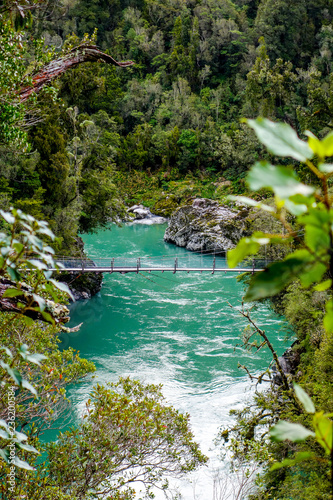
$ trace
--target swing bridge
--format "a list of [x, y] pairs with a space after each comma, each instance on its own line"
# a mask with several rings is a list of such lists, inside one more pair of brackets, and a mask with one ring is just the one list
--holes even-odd
[[158, 272], [187, 273], [194, 272], [215, 274], [216, 273], [239, 273], [250, 272], [252, 273], [264, 271], [269, 262], [265, 259], [251, 259], [246, 261], [236, 268], [229, 268], [226, 262], [225, 253], [211, 253], [213, 252], [201, 253], [189, 252], [187, 256], [163, 256], [148, 257], [150, 256], [129, 258], [123, 257], [97, 258], [76, 258], [57, 256], [54, 258], [60, 268], [49, 270], [60, 272], [70, 272], [85, 273], [89, 272], [100, 273], [118, 273], [122, 274], [133, 273], [145, 273]]

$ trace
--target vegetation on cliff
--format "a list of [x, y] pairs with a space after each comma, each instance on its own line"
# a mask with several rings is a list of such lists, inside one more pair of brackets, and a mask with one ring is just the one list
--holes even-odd
[[[279, 292], [278, 304], [297, 331], [301, 361], [297, 378], [314, 400], [316, 407], [326, 412], [332, 411], [332, 355], [330, 289], [325, 287], [330, 278], [331, 227], [330, 162], [320, 170], [320, 160], [332, 156], [329, 133], [332, 128], [332, 86], [333, 2], [321, 0], [295, 0], [292, 5], [284, 0], [125, 0], [19, 1], [5, 0], [0, 7], [0, 207], [8, 213], [10, 205], [37, 219], [46, 220], [57, 237], [53, 242], [56, 252], [74, 255], [78, 252], [77, 233], [104, 226], [121, 215], [125, 205], [143, 201], [162, 215], [169, 215], [175, 206], [197, 196], [223, 200], [228, 193], [248, 195], [245, 178], [251, 164], [259, 159], [273, 162], [280, 151], [271, 145], [268, 152], [250, 129], [239, 118], [261, 116], [289, 123], [300, 136], [309, 128], [322, 142], [311, 136], [296, 154], [282, 155], [280, 175], [263, 182], [260, 175], [267, 172], [267, 164], [260, 164], [249, 182], [257, 191], [255, 204], [267, 197], [267, 186], [276, 191], [278, 212], [282, 217], [281, 199], [293, 218], [289, 236], [296, 236], [298, 225], [308, 227], [304, 240], [309, 254], [288, 257], [281, 266], [263, 275], [260, 297]], [[38, 434], [31, 422], [42, 414], [48, 422], [52, 421], [53, 398], [65, 405], [64, 381], [77, 379], [94, 368], [71, 351], [58, 351], [54, 330], [22, 322], [18, 317], [8, 323], [7, 313], [3, 320], [2, 391], [13, 383], [20, 390], [17, 412], [23, 430], [29, 427], [29, 445], [21, 434], [10, 436], [5, 425], [0, 437], [14, 443], [24, 461], [38, 446]], [[256, 498], [305, 498], [329, 498], [329, 464], [318, 443], [311, 444], [318, 461], [293, 464], [293, 468], [267, 472], [265, 484]], [[252, 446], [258, 419], [265, 425], [280, 416], [309, 425], [308, 417], [290, 393], [257, 395], [256, 407], [239, 412], [238, 442], [235, 455], [260, 460], [261, 447]], [[136, 65], [121, 69], [100, 63], [87, 63], [67, 72], [51, 86], [26, 101], [20, 102], [21, 87], [33, 84], [33, 74], [82, 43], [98, 45], [103, 52], [119, 60], [134, 60]], [[82, 476], [78, 476], [77, 486], [68, 479], [65, 492], [59, 482], [61, 450], [56, 445], [50, 450], [59, 466], [46, 476], [42, 465], [37, 471], [44, 498], [65, 498], [87, 494]], [[93, 446], [75, 431], [63, 437], [65, 449], [74, 456], [73, 466], [94, 478]], [[15, 302], [31, 316], [52, 320], [52, 311], [47, 310], [44, 294], [55, 293], [48, 287], [38, 299], [19, 283], [20, 296], [4, 290], [6, 302]], [[309, 203], [314, 191], [296, 192], [287, 207], [286, 185], [323, 188], [315, 216]], [[304, 445], [268, 444], [269, 452], [280, 459], [291, 456]], [[32, 370], [29, 364], [33, 358], [25, 343], [34, 345], [42, 356], [48, 355], [52, 363]], [[30, 481], [32, 472], [23, 472], [16, 495], [39, 495]], [[98, 423], [95, 404], [83, 430], [90, 436]], [[37, 404], [33, 396], [21, 396], [36, 383], [46, 388]], [[251, 250], [258, 250], [261, 242], [273, 239], [265, 234], [249, 239]], [[185, 468], [205, 460], [190, 442], [192, 458]], [[191, 438], [181, 422], [177, 422], [185, 447]], [[16, 283], [15, 266], [8, 266], [6, 279]], [[172, 439], [157, 422], [157, 439]], [[248, 291], [248, 298], [258, 298], [258, 282]], [[110, 462], [106, 462], [100, 485], [108, 478]], [[154, 404], [161, 408], [157, 388], [152, 388]], [[304, 287], [322, 279], [324, 283], [315, 290]], [[12, 370], [17, 360], [24, 377]], [[132, 491], [117, 494], [116, 498], [130, 498]], [[110, 393], [97, 393], [93, 396], [110, 399]], [[314, 152], [314, 169], [306, 167]], [[289, 174], [292, 165], [301, 180]], [[9, 472], [1, 461], [2, 478]], [[0, 222], [6, 232], [10, 219]], [[296, 207], [305, 207], [304, 214], [296, 213]], [[1, 456], [8, 459], [6, 447]], [[29, 302], [13, 299], [22, 296]], [[155, 444], [156, 434], [149, 435]], [[106, 416], [101, 425], [108, 425]]]
[[[1, 66], [2, 99], [1, 103], [2, 157], [0, 167], [2, 208], [8, 208], [12, 204], [28, 213], [48, 221], [58, 238], [57, 251], [74, 253], [76, 232], [93, 230], [120, 214], [124, 203], [143, 202], [169, 214], [170, 198], [178, 203], [193, 196], [224, 199], [226, 192], [240, 193], [246, 190], [244, 179], [249, 166], [258, 158], [270, 157], [250, 129], [239, 122], [240, 118], [260, 115], [286, 121], [300, 133], [308, 128], [321, 137], [331, 127], [332, 4], [319, 0], [293, 2], [292, 14], [285, 1], [215, 0], [158, 1], [134, 0], [123, 2], [74, 0], [70, 2], [22, 2], [22, 6], [5, 1], [1, 13], [1, 35], [3, 51]], [[135, 60], [135, 66], [120, 68], [101, 63], [87, 63], [65, 73], [53, 84], [52, 91], [44, 89], [36, 99], [17, 105], [15, 97], [23, 82], [51, 60], [68, 53], [83, 41], [97, 46], [117, 60]], [[15, 140], [30, 144], [29, 154], [23, 154], [15, 146]]]

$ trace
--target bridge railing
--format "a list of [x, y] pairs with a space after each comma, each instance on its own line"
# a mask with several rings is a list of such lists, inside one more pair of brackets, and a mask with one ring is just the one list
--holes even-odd
[[[199, 268], [203, 269], [222, 268], [228, 267], [224, 256], [216, 255], [212, 254], [208, 255], [194, 254], [190, 254], [180, 257], [169, 256], [149, 257], [151, 256], [137, 257], [126, 257], [120, 256], [116, 257], [92, 258], [75, 258], [59, 256], [54, 257], [57, 262], [66, 269], [74, 268], [81, 269], [86, 269], [91, 268], [92, 272], [96, 268], [107, 268], [111, 270], [118, 268], [131, 268], [136, 267], [137, 269], [162, 268]], [[238, 265], [238, 268], [246, 270], [254, 267], [259, 269], [266, 267], [269, 261], [265, 259], [249, 259]]]

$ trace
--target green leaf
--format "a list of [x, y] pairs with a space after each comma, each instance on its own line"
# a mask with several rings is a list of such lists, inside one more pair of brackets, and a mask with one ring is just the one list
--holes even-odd
[[20, 443], [24, 441], [27, 441], [28, 437], [27, 435], [23, 433], [16, 430], [15, 432], [16, 442], [19, 442]]
[[313, 459], [315, 456], [315, 454], [311, 452], [299, 452], [291, 459], [285, 459], [281, 462], [277, 462], [273, 464], [269, 470], [272, 471], [280, 469], [284, 467], [291, 467], [306, 460]]
[[252, 255], [257, 253], [261, 245], [256, 241], [254, 241], [250, 238], [242, 238], [238, 243], [235, 249], [229, 250], [227, 254], [227, 260], [229, 268], [236, 268], [237, 264], [243, 261], [248, 255]]
[[33, 453], [40, 454], [40, 452], [34, 447], [33, 446], [21, 443], [19, 443], [18, 446], [19, 448]]
[[26, 359], [31, 362], [40, 366], [40, 361], [47, 359], [47, 356], [38, 353], [34, 354], [29, 354], [31, 353], [27, 354]]
[[19, 349], [18, 349], [20, 353], [26, 354], [28, 352], [28, 348], [27, 344], [22, 344], [23, 345], [19, 346]]
[[50, 313], [46, 312], [47, 311], [42, 311], [41, 313], [44, 319], [48, 322], [54, 325], [55, 324], [55, 320]]
[[35, 470], [34, 468], [30, 466], [27, 462], [22, 460], [16, 456], [15, 455], [14, 461], [14, 465], [19, 468], [29, 470]]
[[16, 251], [18, 254], [24, 249], [24, 245], [23, 244], [19, 242], [15, 242], [13, 245], [13, 247]]
[[74, 298], [67, 284], [63, 283], [53, 279], [49, 279], [50, 282], [58, 289], [65, 292], [74, 300]]
[[324, 326], [325, 329], [328, 334], [332, 334], [333, 332], [333, 303], [331, 298], [326, 304], [326, 314], [325, 314], [323, 322]]
[[306, 412], [309, 413], [315, 413], [315, 408], [313, 403], [311, 399], [307, 394], [301, 387], [301, 386], [295, 383], [294, 384], [294, 388], [297, 398], [303, 406]]
[[329, 132], [323, 140], [319, 140], [312, 132], [306, 131], [305, 133], [308, 137], [308, 143], [310, 147], [315, 154], [321, 158], [333, 156], [333, 132]]
[[321, 163], [318, 165], [318, 169], [322, 172], [326, 174], [332, 174], [333, 172], [333, 164], [327, 164]]
[[10, 224], [13, 224], [15, 222], [15, 218], [11, 213], [0, 210], [0, 213], [1, 215], [5, 220], [7, 222]]
[[295, 203], [289, 199], [285, 199], [284, 202], [285, 208], [293, 215], [298, 216], [303, 214], [307, 212], [308, 208], [306, 204], [299, 204]]
[[7, 464], [9, 463], [9, 450], [7, 449], [0, 449], [0, 455]]
[[275, 166], [265, 161], [257, 162], [250, 170], [247, 176], [247, 181], [251, 189], [255, 191], [265, 187], [267, 188], [271, 188], [279, 199], [283, 200], [298, 194], [305, 196], [311, 195], [315, 190], [315, 189], [300, 182], [293, 171], [286, 167], [280, 166]]
[[315, 414], [313, 418], [313, 424], [315, 429], [315, 433], [317, 440], [325, 450], [325, 452], [330, 456], [332, 449], [333, 427], [333, 422], [325, 415], [321, 412]]
[[23, 379], [22, 382], [22, 387], [28, 390], [33, 394], [36, 396], [38, 395], [36, 389], [25, 379]]
[[36, 231], [39, 233], [48, 236], [53, 240], [55, 239], [55, 236], [53, 232], [47, 227], [42, 227], [44, 228], [40, 228]]
[[314, 437], [316, 435], [313, 432], [301, 425], [281, 420], [275, 426], [270, 429], [270, 435], [273, 441], [282, 441], [287, 439], [294, 442], [299, 442], [304, 441], [307, 437], [312, 436]]
[[32, 296], [35, 302], [37, 302], [41, 312], [44, 311], [46, 305], [46, 301], [40, 296], [36, 294], [32, 294]]
[[27, 316], [23, 316], [22, 319], [28, 327], [33, 326], [35, 323], [33, 319]]
[[10, 439], [11, 436], [7, 431], [0, 429], [0, 437], [4, 439]]
[[12, 288], [8, 288], [3, 294], [3, 297], [14, 297], [25, 294], [22, 291], [22, 290]]
[[27, 264], [31, 266], [28, 267], [36, 268], [40, 270], [47, 270], [47, 265], [44, 263], [36, 259], [29, 259], [28, 261], [27, 259]]
[[302, 162], [313, 157], [313, 152], [310, 148], [307, 143], [299, 139], [295, 131], [287, 123], [276, 123], [264, 118], [258, 118], [255, 120], [246, 120], [246, 122], [255, 132], [258, 138], [267, 148], [272, 154], [283, 157], [290, 157]]
[[6, 270], [12, 280], [17, 282], [20, 281], [21, 277], [20, 273], [14, 268], [7, 266]]
[[327, 229], [322, 227], [320, 228], [315, 226], [307, 225], [305, 229], [305, 242], [308, 247], [315, 252], [318, 252], [322, 250], [327, 251], [330, 246], [330, 238], [328, 232], [324, 230]]
[[332, 281], [333, 280], [329, 279], [323, 282], [318, 284], [319, 285], [314, 286], [314, 290], [319, 291], [324, 291], [328, 289], [332, 286]]
[[10, 350], [10, 349], [5, 346], [1, 346], [0, 349], [0, 350], [4, 350], [6, 353], [10, 358], [13, 358], [13, 356]]
[[49, 246], [45, 246], [44, 249], [44, 253], [50, 254], [54, 255], [55, 254], [55, 250], [51, 247]]
[[0, 426], [6, 429], [8, 429], [8, 425], [7, 422], [2, 419], [0, 419]]
[[329, 228], [329, 224], [331, 221], [331, 214], [327, 211], [317, 206], [314, 209], [310, 207], [309, 213], [299, 218], [299, 222], [305, 225], [310, 225], [322, 229], [323, 226], [327, 226], [327, 232]]
[[15, 383], [19, 386], [21, 385], [22, 377], [20, 374], [20, 373], [16, 368], [12, 369], [8, 364], [0, 360], [0, 365], [5, 369], [9, 376], [13, 379]]
[[231, 195], [227, 197], [227, 198], [234, 201], [237, 201], [245, 205], [256, 207], [268, 212], [275, 212], [274, 208], [270, 206], [244, 196], [235, 196]]
[[324, 275], [327, 270], [326, 266], [320, 262], [312, 261], [305, 266], [304, 270], [299, 273], [299, 278], [303, 286], [307, 288], [311, 285], [320, 281]]
[[256, 274], [251, 281], [250, 285], [244, 298], [245, 301], [252, 301], [272, 296], [278, 293], [296, 276], [297, 276], [304, 266], [304, 261], [298, 258], [289, 258], [284, 261], [272, 263], [265, 271]]

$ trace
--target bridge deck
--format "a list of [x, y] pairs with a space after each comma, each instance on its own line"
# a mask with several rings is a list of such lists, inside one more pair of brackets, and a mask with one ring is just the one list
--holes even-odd
[[238, 272], [236, 273], [245, 272], [259, 272], [265, 270], [262, 268], [219, 268], [197, 267], [187, 267], [181, 268], [176, 267], [176, 269], [173, 267], [126, 267], [96, 267], [67, 267], [60, 269], [49, 269], [53, 271], [64, 272], [84, 272], [107, 273], [119, 273], [124, 274], [128, 273], [151, 272], [174, 272], [172, 273], [181, 272], [209, 272], [213, 273], [218, 272]]

